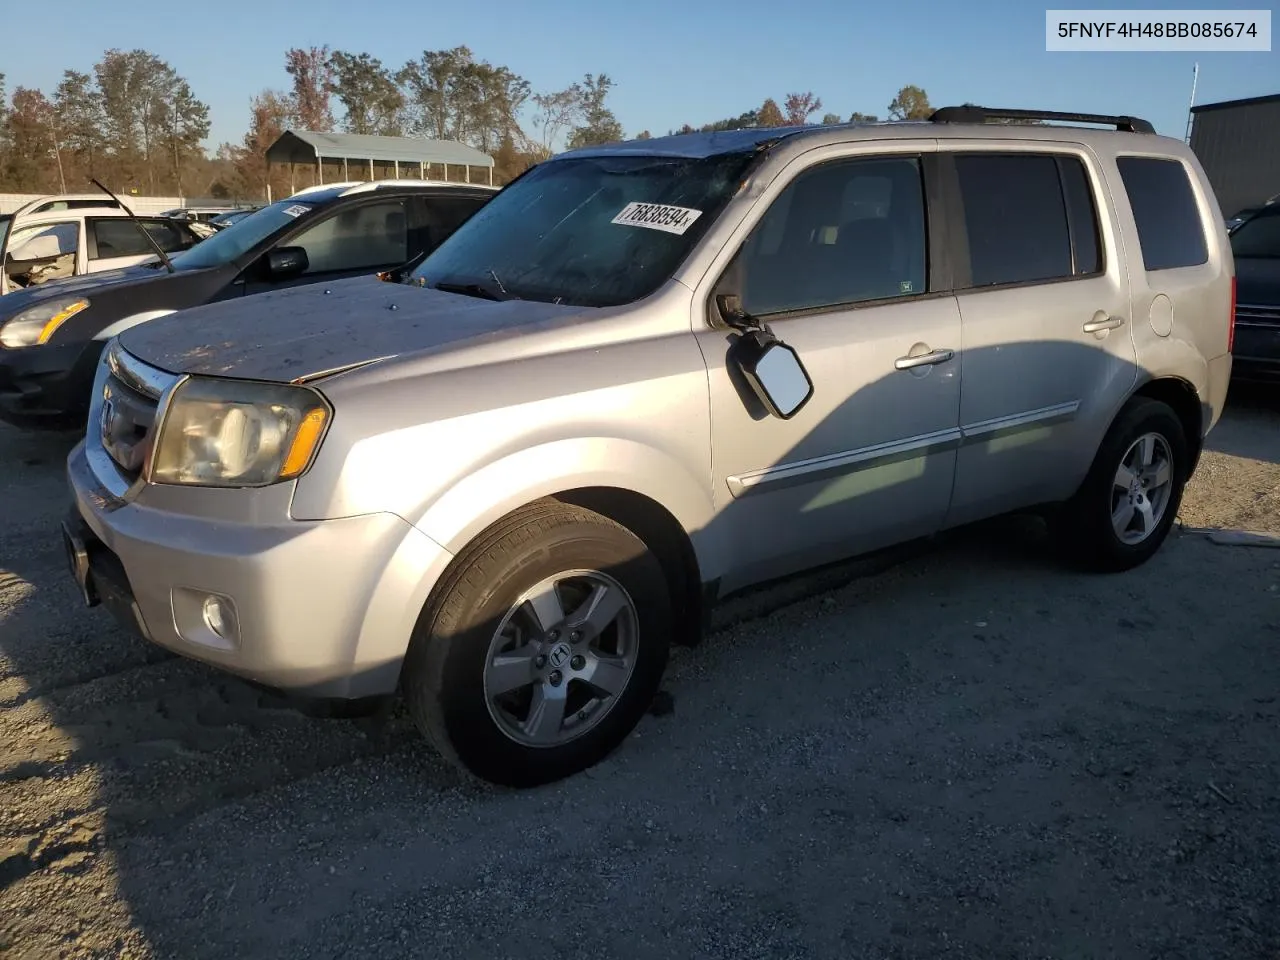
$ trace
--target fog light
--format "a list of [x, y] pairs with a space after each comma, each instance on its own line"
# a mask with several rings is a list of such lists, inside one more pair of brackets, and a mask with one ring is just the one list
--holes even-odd
[[218, 596], [210, 595], [203, 601], [202, 612], [205, 625], [216, 635], [221, 639], [228, 640], [232, 639], [235, 633], [234, 620], [234, 614], [229, 604]]

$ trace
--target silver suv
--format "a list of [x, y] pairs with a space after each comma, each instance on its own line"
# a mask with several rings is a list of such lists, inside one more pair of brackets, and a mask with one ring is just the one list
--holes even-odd
[[346, 700], [401, 691], [420, 729], [445, 755], [488, 781], [527, 786], [579, 772], [615, 749], [653, 702], [673, 642], [693, 642], [716, 599], [772, 578], [1013, 510], [1043, 509], [1078, 562], [1112, 572], [1147, 561], [1167, 536], [1206, 435], [1222, 411], [1231, 365], [1233, 266], [1222, 215], [1200, 165], [1187, 147], [1133, 118], [942, 109], [929, 122], [749, 130], [645, 140], [565, 152], [517, 178], [408, 275], [340, 281], [199, 307], [128, 330], [109, 345], [97, 376], [86, 436], [68, 458], [75, 506], [63, 531], [70, 565], [88, 603], [102, 603], [151, 641], [266, 685]]

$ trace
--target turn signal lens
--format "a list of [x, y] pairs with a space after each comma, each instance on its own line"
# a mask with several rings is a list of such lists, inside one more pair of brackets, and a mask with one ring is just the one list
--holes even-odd
[[323, 433], [327, 418], [327, 410], [322, 407], [315, 407], [308, 412], [299, 424], [293, 440], [290, 446], [280, 474], [282, 479], [299, 475], [307, 466]]

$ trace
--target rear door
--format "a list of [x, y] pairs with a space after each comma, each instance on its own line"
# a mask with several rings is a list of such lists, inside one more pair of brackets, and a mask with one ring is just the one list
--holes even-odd
[[965, 523], [998, 513], [1068, 497], [1080, 482], [1109, 423], [1136, 380], [1137, 372], [1121, 233], [1097, 158], [1083, 146], [1040, 141], [1019, 147], [994, 141], [944, 142], [942, 158], [949, 171], [949, 227], [964, 345], [960, 417], [961, 439], [949, 525]]
[[431, 252], [487, 202], [490, 197], [450, 194], [416, 196], [409, 198], [410, 224], [410, 259]]

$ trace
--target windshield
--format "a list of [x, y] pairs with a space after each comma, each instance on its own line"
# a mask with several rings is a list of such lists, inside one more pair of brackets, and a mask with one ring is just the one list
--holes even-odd
[[4, 248], [5, 242], [11, 221], [12, 217], [8, 215], [0, 216], [0, 251]]
[[498, 299], [516, 298], [597, 307], [627, 304], [650, 294], [672, 274], [738, 188], [753, 153], [734, 153], [704, 159], [615, 155], [554, 160], [535, 168], [487, 203], [414, 270], [408, 282]]
[[171, 258], [176, 268], [183, 269], [200, 269], [225, 265], [239, 257], [296, 218], [313, 210], [314, 204], [292, 199], [285, 199], [265, 207], [201, 241], [195, 246]]
[[1280, 214], [1266, 214], [1252, 217], [1236, 228], [1230, 235], [1230, 243], [1234, 257], [1239, 258], [1280, 258]]

